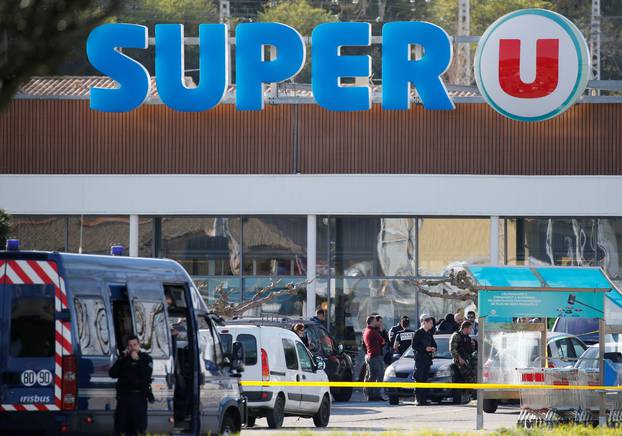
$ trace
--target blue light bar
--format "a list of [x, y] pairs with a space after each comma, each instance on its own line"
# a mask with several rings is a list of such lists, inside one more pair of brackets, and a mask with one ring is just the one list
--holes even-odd
[[7, 239], [6, 242], [6, 251], [19, 251], [19, 249], [20, 243], [18, 239]]
[[124, 251], [124, 249], [123, 245], [112, 245], [111, 248], [111, 255], [114, 256], [122, 256]]

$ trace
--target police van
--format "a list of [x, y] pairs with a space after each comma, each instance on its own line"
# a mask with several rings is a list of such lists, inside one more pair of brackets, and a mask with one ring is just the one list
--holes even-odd
[[0, 427], [2, 433], [91, 434], [112, 434], [114, 427], [114, 412], [116, 405], [115, 380], [109, 377], [109, 369], [125, 347], [126, 338], [134, 333], [140, 339], [142, 350], [153, 358], [152, 399], [148, 406], [148, 433], [161, 434], [178, 433], [201, 434], [238, 432], [246, 418], [246, 402], [240, 394], [239, 379], [243, 366], [243, 350], [238, 342], [228, 356], [224, 354], [215, 326], [199, 293], [185, 270], [173, 260], [42, 252], [19, 251], [17, 240], [8, 240], [7, 251], [0, 251], [0, 407]]

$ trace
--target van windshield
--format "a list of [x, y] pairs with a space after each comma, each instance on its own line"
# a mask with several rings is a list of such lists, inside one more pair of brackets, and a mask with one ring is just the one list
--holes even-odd
[[10, 336], [10, 342], [9, 353], [11, 357], [21, 358], [36, 357], [48, 357], [53, 355], [54, 351], [54, 287], [50, 285], [10, 285], [6, 287], [11, 293]]

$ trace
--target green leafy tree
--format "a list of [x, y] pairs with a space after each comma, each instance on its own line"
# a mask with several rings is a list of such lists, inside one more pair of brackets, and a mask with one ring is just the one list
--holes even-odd
[[198, 25], [204, 23], [211, 23], [218, 22], [219, 18], [218, 10], [214, 2], [210, 0], [136, 0], [125, 3], [117, 17], [117, 21], [127, 22], [149, 26], [150, 34], [155, 35], [154, 25], [169, 23], [184, 25], [184, 31], [186, 36], [198, 36]]
[[[508, 13], [519, 9], [532, 8], [540, 8], [554, 10], [553, 1], [543, 0], [470, 0], [470, 17], [471, 23], [470, 34], [475, 35], [481, 35], [486, 29], [491, 24], [497, 19]], [[458, 10], [458, 0], [434, 0], [429, 4], [430, 21], [442, 27], [450, 34], [454, 34], [457, 28]]]
[[[289, 25], [296, 29], [304, 36], [310, 36], [313, 30], [318, 24], [337, 21], [338, 17], [332, 14], [325, 9], [312, 6], [307, 0], [291, 0], [278, 2], [273, 6], [267, 6], [258, 16], [258, 20], [262, 22], [276, 22]], [[307, 50], [307, 58], [304, 69], [295, 77], [296, 82], [308, 83], [310, 80], [310, 63], [311, 61], [310, 50]]]
[[120, 0], [1, 0], [0, 5], [0, 109], [6, 107], [21, 85], [35, 75], [52, 74], [69, 55], [72, 47], [83, 44], [91, 29], [105, 20], [115, 12]]
[[0, 209], [0, 249], [4, 249], [5, 244], [6, 240], [9, 236], [11, 228], [10, 223], [10, 216], [2, 209]]

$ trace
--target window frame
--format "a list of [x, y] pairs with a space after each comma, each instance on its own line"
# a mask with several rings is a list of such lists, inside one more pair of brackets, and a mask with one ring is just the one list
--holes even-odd
[[[85, 300], [100, 300], [103, 305], [106, 318], [106, 326], [108, 333], [109, 341], [108, 348], [108, 352], [104, 354], [85, 354], [80, 341], [79, 332], [78, 317], [76, 313], [76, 325], [77, 329], [76, 332], [78, 345], [81, 356], [96, 357], [109, 357], [113, 352], [116, 347], [116, 340], [114, 328], [111, 330], [110, 326], [112, 311], [107, 305], [106, 301], [107, 300], [100, 295], [92, 295], [76, 293], [73, 299], [74, 309], [76, 306], [76, 300], [82, 301]], [[134, 323], [132, 319], [132, 328], [134, 328]], [[114, 343], [112, 342], [114, 337]]]
[[[286, 368], [289, 370], [297, 371], [300, 370], [300, 364], [295, 344], [293, 340], [286, 338], [282, 338], [282, 349], [284, 353]], [[293, 356], [294, 354], [296, 361], [296, 368], [291, 367], [287, 357], [287, 352], [286, 347], [289, 346], [294, 350]]]
[[[315, 372], [315, 365], [313, 357], [306, 348], [302, 342], [296, 340], [295, 347], [296, 345], [296, 350], [298, 354], [299, 365], [301, 370], [305, 372], [311, 373]], [[310, 370], [305, 368], [302, 363], [303, 359], [301, 359], [300, 354], [306, 355], [308, 357], [310, 365]]]

